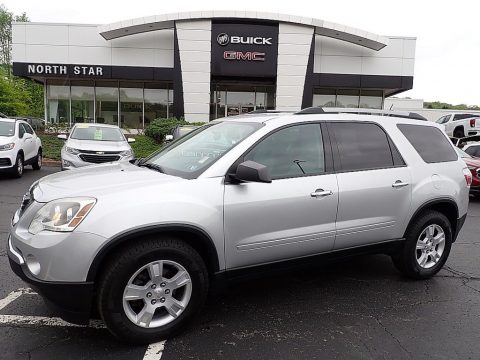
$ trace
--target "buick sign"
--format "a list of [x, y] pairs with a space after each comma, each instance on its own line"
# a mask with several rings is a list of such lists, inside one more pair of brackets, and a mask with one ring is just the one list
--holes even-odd
[[217, 41], [219, 45], [224, 46], [228, 45], [228, 44], [230, 40], [229, 35], [228, 35], [224, 33], [220, 33], [217, 37]]
[[217, 37], [217, 41], [219, 45], [224, 46], [228, 45], [229, 43], [234, 44], [260, 45], [272, 45], [272, 37], [265, 37], [243, 36], [230, 36], [225, 33], [220, 33]]

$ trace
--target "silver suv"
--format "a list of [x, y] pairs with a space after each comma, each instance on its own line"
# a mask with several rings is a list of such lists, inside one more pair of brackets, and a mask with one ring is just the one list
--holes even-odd
[[148, 158], [140, 161], [96, 165], [76, 171], [50, 175], [33, 184], [12, 221], [8, 253], [13, 271], [43, 295], [67, 321], [84, 323], [97, 312], [113, 334], [129, 342], [149, 343], [175, 335], [203, 305], [212, 280], [224, 275], [254, 267], [274, 267], [314, 259], [317, 263], [328, 256], [370, 251], [390, 254], [396, 267], [406, 276], [417, 279], [428, 279], [441, 269], [466, 218], [471, 174], [438, 124], [413, 119], [411, 114], [365, 114], [314, 108], [289, 115], [269, 114], [248, 115], [214, 121], [173, 142]]

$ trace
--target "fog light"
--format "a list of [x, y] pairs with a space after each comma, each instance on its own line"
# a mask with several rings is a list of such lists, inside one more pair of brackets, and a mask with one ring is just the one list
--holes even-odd
[[62, 164], [64, 168], [67, 167], [71, 167], [73, 166], [71, 162], [70, 164], [70, 162], [66, 160], [62, 160]]
[[30, 272], [34, 275], [38, 276], [40, 273], [41, 268], [40, 264], [33, 254], [29, 254], [25, 259], [25, 261]]

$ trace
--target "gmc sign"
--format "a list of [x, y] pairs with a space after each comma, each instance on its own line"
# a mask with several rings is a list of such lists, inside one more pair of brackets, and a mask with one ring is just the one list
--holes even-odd
[[235, 60], [256, 61], [265, 61], [265, 53], [259, 52], [255, 52], [247, 51], [249, 52], [235, 51], [224, 51], [224, 56], [222, 57], [226, 60]]

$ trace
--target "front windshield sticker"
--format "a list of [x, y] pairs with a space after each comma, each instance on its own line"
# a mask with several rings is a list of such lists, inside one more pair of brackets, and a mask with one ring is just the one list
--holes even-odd
[[79, 124], [75, 127], [82, 129], [88, 128], [90, 126], [87, 124]]
[[101, 129], [96, 129], [94, 135], [94, 140], [99, 140], [100, 142], [103, 138], [103, 134]]

